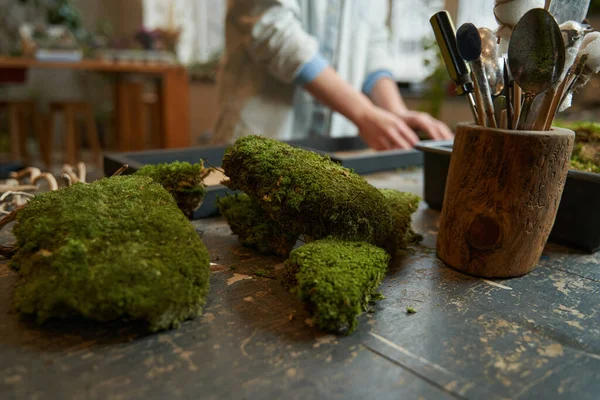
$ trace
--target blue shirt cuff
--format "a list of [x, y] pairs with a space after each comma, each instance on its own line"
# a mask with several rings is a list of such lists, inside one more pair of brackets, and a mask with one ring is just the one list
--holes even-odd
[[327, 60], [321, 55], [317, 53], [310, 61], [303, 65], [298, 74], [294, 80], [294, 83], [298, 85], [304, 85], [310, 82], [316, 78], [328, 65]]
[[362, 90], [366, 95], [370, 95], [375, 85], [380, 79], [385, 78], [389, 78], [393, 79], [393, 74], [388, 70], [378, 70], [369, 74], [366, 78], [363, 84]]

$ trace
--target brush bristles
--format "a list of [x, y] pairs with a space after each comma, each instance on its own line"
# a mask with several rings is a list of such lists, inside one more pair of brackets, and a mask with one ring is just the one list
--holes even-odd
[[464, 23], [458, 30], [456, 34], [458, 51], [461, 57], [468, 62], [478, 59], [481, 55], [482, 45], [480, 34], [477, 28], [472, 23]]

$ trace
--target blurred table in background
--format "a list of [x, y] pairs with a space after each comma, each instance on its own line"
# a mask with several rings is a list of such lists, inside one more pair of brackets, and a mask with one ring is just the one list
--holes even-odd
[[128, 74], [140, 74], [158, 78], [157, 100], [160, 111], [160, 148], [176, 148], [190, 146], [189, 81], [187, 70], [184, 66], [167, 64], [150, 64], [131, 62], [111, 62], [99, 60], [85, 60], [74, 62], [49, 62], [26, 58], [12, 57], [0, 57], [0, 75], [21, 70], [34, 69], [68, 69], [117, 74], [115, 93], [115, 119], [117, 147], [119, 151], [134, 151], [143, 149], [143, 94], [141, 83], [132, 82], [124, 78]]

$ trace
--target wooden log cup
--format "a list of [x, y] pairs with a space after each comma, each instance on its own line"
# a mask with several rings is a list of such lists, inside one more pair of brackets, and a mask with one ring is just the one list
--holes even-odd
[[573, 147], [575, 135], [573, 131], [557, 128], [547, 131], [522, 131], [497, 129], [468, 124], [459, 124], [457, 128], [446, 185], [437, 243], [438, 257], [448, 265], [463, 272], [480, 277], [501, 278], [522, 276], [534, 269], [539, 260], [554, 223], [569, 168], [569, 161]]

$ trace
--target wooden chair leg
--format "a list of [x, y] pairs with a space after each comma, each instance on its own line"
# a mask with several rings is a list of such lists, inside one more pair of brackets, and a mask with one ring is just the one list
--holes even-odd
[[18, 107], [11, 103], [8, 107], [9, 131], [10, 131], [11, 159], [13, 161], [18, 161], [20, 158], [20, 144], [19, 131], [20, 133], [19, 124], [19, 114]]
[[117, 81], [116, 87], [115, 112], [116, 121], [115, 140], [117, 149], [122, 152], [131, 150], [131, 128], [130, 124], [131, 122], [130, 109], [128, 105], [129, 94], [127, 85], [125, 81], [121, 79]]
[[24, 164], [28, 166], [31, 164], [31, 159], [29, 153], [27, 144], [29, 135], [29, 131], [31, 112], [26, 105], [21, 105], [18, 112], [19, 118], [19, 143], [21, 158]]
[[100, 166], [101, 162], [101, 148], [95, 119], [93, 115], [92, 110], [90, 106], [86, 106], [85, 110], [86, 130], [87, 139], [92, 155], [93, 162]]
[[71, 105], [66, 105], [64, 109], [66, 133], [65, 138], [66, 149], [65, 160], [67, 164], [76, 165], [77, 161], [77, 141], [76, 116], [74, 107]]
[[47, 150], [47, 158], [45, 161], [46, 167], [50, 168], [52, 163], [52, 159], [54, 148], [54, 133], [55, 115], [56, 111], [53, 109], [51, 109], [48, 119], [47, 127], [45, 132], [46, 136], [44, 141], [44, 145]]
[[47, 166], [45, 167], [50, 167], [51, 159], [50, 153], [50, 149], [48, 143], [48, 135], [46, 130], [45, 132], [44, 121], [44, 115], [34, 110], [33, 120], [34, 128], [42, 161]]
[[161, 138], [162, 128], [161, 107], [158, 99], [155, 103], [150, 106], [150, 122], [151, 142], [153, 148], [158, 149], [162, 147], [162, 142]]

